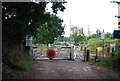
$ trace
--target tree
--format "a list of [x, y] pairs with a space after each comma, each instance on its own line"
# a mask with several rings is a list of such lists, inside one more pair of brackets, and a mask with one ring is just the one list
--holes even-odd
[[57, 36], [59, 37], [54, 41], [57, 42], [67, 42], [68, 41], [68, 37], [61, 36]]
[[98, 28], [96, 32], [96, 33], [99, 38], [101, 34], [101, 32]]
[[[38, 34], [38, 32], [41, 32], [39, 33], [43, 35], [40, 37], [44, 40], [41, 41], [46, 42], [46, 40], [50, 40], [50, 42], [54, 41], [54, 37], [50, 38], [49, 38], [52, 35], [56, 37], [57, 36], [62, 34], [64, 28], [61, 26], [63, 21], [55, 16], [51, 15], [50, 13], [46, 13], [46, 9], [45, 9], [47, 4], [49, 3], [45, 2], [41, 2], [36, 4], [37, 3], [31, 2], [3, 2], [2, 5], [2, 41], [2, 47], [5, 49], [2, 49], [3, 55], [2, 54], [3, 60], [2, 58], [3, 65], [3, 69], [4, 69], [3, 73], [3, 77], [7, 78], [4, 76], [10, 77], [10, 76], [15, 79], [14, 77], [16, 76], [14, 73], [14, 68], [17, 75], [16, 70], [25, 67], [22, 65], [26, 65], [29, 57], [26, 57], [26, 52], [20, 49], [20, 46], [23, 41], [24, 40], [25, 40], [26, 35], [34, 36], [33, 37], [33, 38], [37, 38]], [[65, 7], [63, 7], [63, 3], [53, 3], [52, 7], [53, 11], [53, 13], [57, 14], [57, 11], [64, 11]], [[57, 31], [57, 35], [55, 35], [54, 35], [53, 31], [56, 34], [55, 30], [59, 30], [59, 32]], [[46, 35], [46, 34], [51, 35], [49, 36]], [[10, 69], [6, 69], [6, 67], [8, 68]], [[11, 76], [11, 74], [13, 75], [15, 76]], [[26, 59], [25, 60], [25, 61], [22, 60]], [[35, 39], [33, 40], [36, 41]], [[20, 64], [23, 63], [25, 64]], [[38, 31], [39, 29], [40, 31]], [[44, 31], [46, 32], [43, 32]], [[50, 33], [51, 32], [53, 33]], [[45, 34], [45, 37], [44, 35]]]
[[83, 28], [79, 28], [75, 26], [71, 26], [70, 31], [71, 31], [70, 38], [72, 38], [73, 36], [75, 43], [83, 43], [85, 37]]
[[39, 41], [37, 42], [46, 44], [51, 43], [52, 43], [56, 40], [54, 39], [58, 39], [56, 38], [64, 33], [64, 26], [62, 26], [62, 24], [63, 20], [62, 20], [57, 16], [52, 14], [51, 16], [50, 14], [49, 22], [47, 22], [44, 24], [43, 24], [38, 28], [37, 29], [37, 38]]
[[110, 38], [111, 35], [113, 35], [109, 32], [108, 32], [106, 33], [105, 34], [105, 38]]
[[[41, 2], [37, 4], [33, 2], [3, 2], [2, 5], [2, 19], [3, 23], [2, 21], [3, 29], [3, 39], [2, 39], [5, 45], [6, 43], [6, 46], [12, 46], [14, 44], [19, 44], [24, 40], [26, 35], [30, 35], [36, 37], [37, 33], [37, 29], [40, 27], [41, 23], [42, 25], [49, 21], [50, 17], [50, 13], [45, 13], [45, 9], [47, 4], [49, 3], [45, 2]], [[63, 3], [59, 2], [61, 3], [53, 3], [52, 7], [53, 11], [56, 14], [58, 10], [63, 11], [64, 11], [65, 7], [61, 4], [64, 4], [64, 1]], [[47, 27], [46, 29], [48, 29]]]

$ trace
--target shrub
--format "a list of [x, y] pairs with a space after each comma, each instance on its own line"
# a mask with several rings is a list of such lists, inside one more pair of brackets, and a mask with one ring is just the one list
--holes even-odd
[[113, 68], [118, 68], [119, 70], [120, 66], [120, 52], [115, 52], [114, 55], [111, 60], [111, 64]]
[[97, 62], [89, 62], [89, 64], [93, 65], [102, 66], [110, 68], [118, 69], [116, 70], [120, 71], [119, 69], [120, 67], [120, 52], [116, 52], [115, 51], [114, 56], [104, 57], [106, 58], [99, 57], [98, 59], [101, 61]]

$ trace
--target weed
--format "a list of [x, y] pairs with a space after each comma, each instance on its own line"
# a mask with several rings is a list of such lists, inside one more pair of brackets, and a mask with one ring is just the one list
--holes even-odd
[[89, 62], [90, 65], [103, 66], [103, 67], [117, 69], [119, 72], [120, 70], [119, 71], [120, 65], [120, 52], [116, 52], [115, 51], [114, 56], [102, 58], [103, 57], [99, 58], [100, 62]]
[[18, 71], [27, 71], [31, 68], [32, 64], [32, 57], [28, 55], [28, 52], [26, 52], [16, 47], [17, 48], [14, 48], [7, 50], [2, 53], [4, 54], [3, 58], [4, 56], [3, 61], [3, 79], [19, 79], [20, 78], [21, 80], [22, 77], [19, 73]]
[[106, 76], [106, 79], [111, 80], [113, 79], [113, 77], [109, 75], [110, 76]]

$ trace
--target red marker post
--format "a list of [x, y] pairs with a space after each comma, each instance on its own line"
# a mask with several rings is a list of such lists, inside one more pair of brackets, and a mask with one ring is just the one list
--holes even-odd
[[47, 52], [47, 56], [51, 61], [55, 56], [55, 51], [53, 50], [48, 50]]

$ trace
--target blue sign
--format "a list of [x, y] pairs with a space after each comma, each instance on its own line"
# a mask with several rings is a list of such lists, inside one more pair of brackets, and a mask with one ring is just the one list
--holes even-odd
[[85, 44], [88, 44], [88, 41], [86, 39]]
[[26, 36], [26, 46], [32, 46], [32, 37], [30, 36]]
[[114, 30], [113, 34], [113, 38], [117, 38], [120, 39], [120, 30]]

